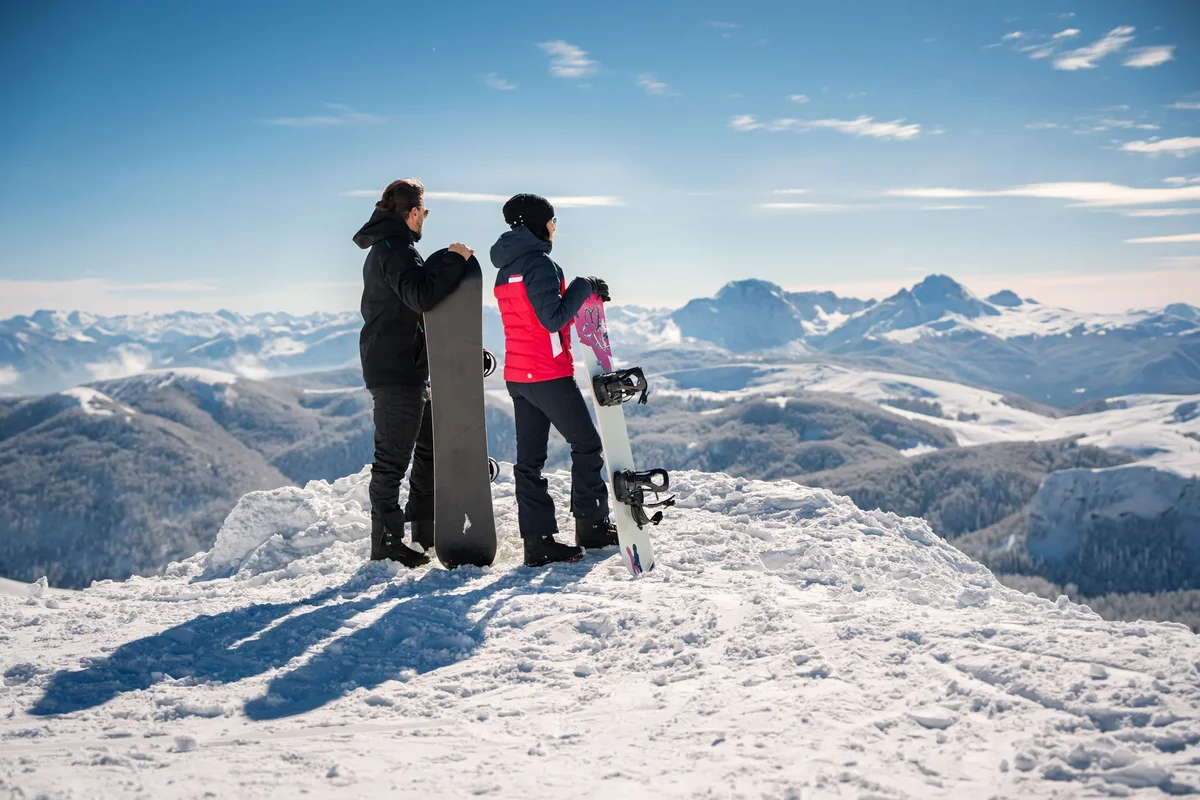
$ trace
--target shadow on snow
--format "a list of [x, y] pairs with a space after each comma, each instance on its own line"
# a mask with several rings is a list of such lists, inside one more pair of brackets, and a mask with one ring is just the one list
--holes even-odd
[[[392, 577], [388, 571], [368, 563], [341, 586], [324, 590], [300, 601], [252, 605], [214, 615], [203, 615], [152, 636], [125, 643], [106, 657], [94, 659], [82, 669], [58, 671], [29, 713], [40, 717], [95, 708], [124, 693], [148, 688], [162, 680], [188, 678], [194, 683], [231, 683], [280, 669], [323, 642], [323, 648], [300, 666], [273, 676], [264, 696], [245, 702], [245, 715], [254, 720], [276, 719], [312, 711], [359, 688], [374, 688], [407, 672], [425, 673], [468, 659], [484, 641], [489, 622], [510, 597], [555, 592], [581, 579], [603, 559], [588, 558], [582, 563], [533, 571], [525, 567], [506, 571], [493, 578], [470, 568], [451, 572], [433, 569], [414, 581], [388, 585], [372, 596], [361, 595]], [[355, 616], [391, 604], [375, 622], [332, 639]], [[475, 588], [464, 590], [465, 584], [487, 581]]]

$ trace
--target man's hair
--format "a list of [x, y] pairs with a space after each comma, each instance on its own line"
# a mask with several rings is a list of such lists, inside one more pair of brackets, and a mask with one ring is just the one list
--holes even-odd
[[424, 193], [424, 187], [421, 181], [415, 178], [403, 178], [392, 182], [386, 187], [380, 200], [376, 203], [375, 208], [380, 211], [395, 213], [401, 216], [406, 216], [412, 209], [421, 207]]

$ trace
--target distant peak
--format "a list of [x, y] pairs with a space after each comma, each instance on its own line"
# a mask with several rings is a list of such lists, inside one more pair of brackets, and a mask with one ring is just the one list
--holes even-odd
[[1019, 307], [1025, 303], [1017, 294], [1009, 290], [1003, 290], [986, 298], [987, 302], [997, 305], [1007, 307]]
[[941, 274], [932, 274], [913, 287], [912, 293], [920, 299], [944, 297], [963, 297], [971, 294], [967, 289], [952, 278]]

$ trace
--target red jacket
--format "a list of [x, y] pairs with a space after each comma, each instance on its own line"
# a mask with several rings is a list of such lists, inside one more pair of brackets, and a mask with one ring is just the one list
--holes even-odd
[[573, 319], [592, 292], [590, 282], [578, 277], [567, 286], [561, 269], [550, 257], [551, 243], [541, 240], [522, 225], [502, 235], [491, 249], [491, 258], [498, 271], [494, 293], [499, 305], [505, 336], [505, 380], [520, 383], [540, 382], [573, 376], [574, 368], [571, 347], [571, 330]]

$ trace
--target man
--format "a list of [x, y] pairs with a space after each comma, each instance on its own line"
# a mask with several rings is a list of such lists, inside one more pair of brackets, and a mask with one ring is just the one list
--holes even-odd
[[[474, 251], [460, 243], [451, 244], [444, 258], [427, 266], [416, 249], [429, 210], [424, 206], [424, 188], [420, 180], [408, 178], [392, 182], [384, 191], [369, 221], [352, 238], [361, 249], [369, 249], [364, 265], [361, 310], [364, 322], [360, 337], [360, 355], [365, 383], [374, 400], [375, 454], [369, 490], [371, 505], [371, 560], [391, 559], [412, 568], [430, 561], [424, 551], [433, 548], [434, 490], [432, 420], [422, 314], [433, 308], [457, 286]], [[399, 506], [399, 487], [411, 460], [413, 466], [407, 503], [403, 511]], [[423, 549], [412, 549], [403, 543], [405, 520], [412, 521], [412, 540]]]
[[[491, 259], [498, 272], [495, 288], [505, 334], [505, 380], [513, 402], [517, 441], [517, 461], [514, 470], [519, 525], [527, 566], [582, 559], [582, 548], [599, 548], [617, 544], [616, 529], [609, 517], [608, 493], [602, 477], [603, 461], [601, 441], [573, 375], [574, 367], [571, 350], [571, 324], [583, 303], [595, 293], [609, 300], [607, 283], [597, 278], [577, 278], [567, 287], [562, 270], [550, 257], [556, 225], [553, 206], [543, 197], [524, 193], [511, 198], [502, 209], [509, 228], [490, 250]], [[572, 512], [576, 520], [576, 547], [554, 540], [557, 527], [554, 506], [541, 471], [546, 461], [549, 430], [552, 424], [572, 447]]]

